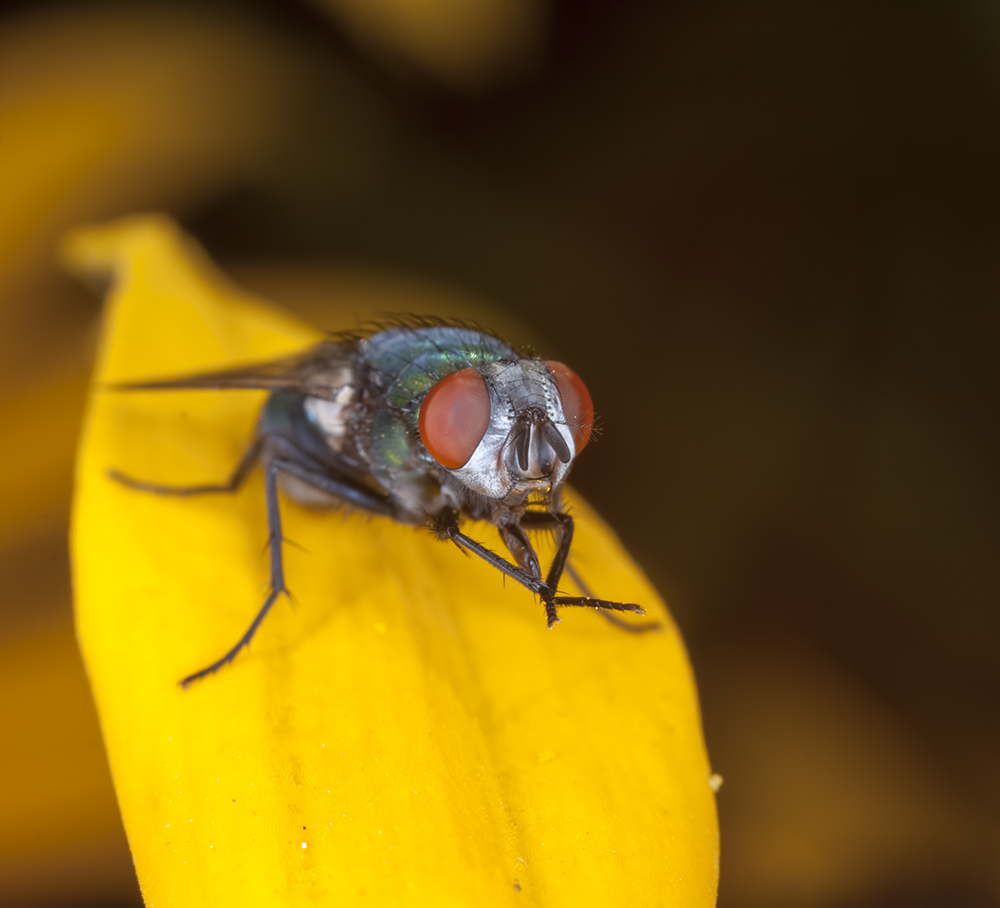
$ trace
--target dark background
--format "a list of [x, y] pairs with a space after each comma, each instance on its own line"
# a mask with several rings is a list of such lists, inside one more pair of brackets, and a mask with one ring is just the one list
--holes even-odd
[[[174, 212], [222, 265], [254, 286], [254, 263], [270, 261], [341, 264], [450, 285], [487, 301], [524, 329], [541, 352], [570, 364], [588, 381], [604, 430], [574, 470], [574, 484], [595, 504], [665, 595], [684, 633], [700, 686], [709, 753], [725, 780], [719, 798], [723, 848], [720, 906], [983, 906], [1000, 904], [1000, 579], [1000, 440], [996, 371], [1000, 310], [1000, 10], [987, 2], [761, 3], [565, 0], [550, 5], [524, 62], [497, 76], [445, 79], [398, 53], [373, 53], [319, 8], [303, 2], [201, 3], [259, 26], [306, 61], [312, 75], [266, 168]], [[0, 25], [26, 15], [83, 4], [0, 3]]]

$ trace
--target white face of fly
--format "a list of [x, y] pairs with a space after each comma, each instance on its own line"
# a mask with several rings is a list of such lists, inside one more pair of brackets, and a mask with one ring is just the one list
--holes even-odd
[[566, 420], [557, 385], [542, 361], [523, 359], [515, 363], [491, 363], [480, 369], [490, 396], [490, 422], [485, 434], [470, 458], [462, 467], [450, 470], [451, 474], [471, 490], [496, 500], [522, 501], [534, 494], [547, 501], [553, 489], [563, 482], [576, 453], [573, 437]]

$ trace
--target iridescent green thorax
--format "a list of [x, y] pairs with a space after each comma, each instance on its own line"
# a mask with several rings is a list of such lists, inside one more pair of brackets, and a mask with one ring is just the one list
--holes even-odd
[[494, 337], [473, 329], [449, 326], [403, 327], [388, 329], [362, 341], [359, 346], [362, 362], [368, 371], [366, 383], [369, 387], [370, 425], [370, 467], [375, 478], [387, 488], [399, 487], [402, 483], [426, 481], [426, 462], [430, 459], [419, 442], [418, 422], [420, 405], [433, 386], [443, 378], [459, 370], [500, 361], [516, 361], [518, 357], [511, 347]]
[[364, 363], [373, 371], [371, 377], [390, 407], [402, 410], [417, 409], [421, 400], [436, 383], [449, 374], [467, 367], [479, 367], [489, 362], [504, 360], [516, 360], [517, 356], [514, 350], [498, 339], [473, 329], [446, 326], [416, 328], [392, 328], [361, 342], [361, 352]]

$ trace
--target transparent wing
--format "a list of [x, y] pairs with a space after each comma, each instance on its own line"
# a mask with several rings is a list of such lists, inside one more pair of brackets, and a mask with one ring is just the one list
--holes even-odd
[[326, 341], [295, 355], [276, 360], [218, 371], [166, 378], [106, 384], [105, 388], [116, 391], [203, 389], [285, 390], [333, 400], [337, 392], [345, 383], [345, 371], [350, 372], [357, 349], [356, 341], [349, 340]]

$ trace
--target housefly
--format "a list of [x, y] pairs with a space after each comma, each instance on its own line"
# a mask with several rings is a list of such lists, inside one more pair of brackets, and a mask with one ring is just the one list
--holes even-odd
[[[112, 469], [111, 478], [133, 489], [163, 495], [187, 496], [236, 492], [256, 465], [263, 466], [269, 536], [270, 586], [268, 595], [245, 633], [223, 657], [180, 681], [185, 687], [229, 664], [250, 641], [278, 597], [288, 594], [283, 565], [279, 488], [292, 500], [311, 505], [346, 505], [405, 524], [430, 527], [441, 540], [449, 540], [535, 593], [543, 603], [549, 628], [558, 622], [559, 607], [593, 607], [618, 627], [641, 632], [657, 624], [628, 624], [613, 616], [613, 612], [645, 613], [639, 605], [593, 598], [568, 563], [575, 522], [562, 506], [561, 493], [570, 467], [591, 436], [595, 416], [589, 391], [574, 371], [560, 363], [521, 355], [500, 339], [477, 328], [426, 320], [334, 336], [296, 356], [227, 371], [115, 385], [116, 390], [258, 389], [270, 392], [258, 419], [254, 437], [229, 479], [219, 484], [176, 487], [142, 481]], [[461, 532], [463, 518], [493, 523], [510, 557], [500, 555]], [[533, 530], [554, 530], [557, 542], [555, 556], [545, 574], [528, 535]], [[564, 571], [586, 595], [572, 596], [558, 592]]]

